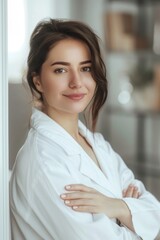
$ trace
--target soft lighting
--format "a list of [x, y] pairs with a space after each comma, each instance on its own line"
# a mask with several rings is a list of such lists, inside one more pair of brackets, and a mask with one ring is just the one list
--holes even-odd
[[131, 99], [131, 96], [129, 92], [127, 91], [121, 91], [118, 97], [118, 101], [122, 104], [124, 105], [125, 104], [129, 103]]
[[8, 0], [8, 51], [11, 52], [18, 52], [22, 47], [24, 43], [25, 39], [25, 5], [24, 0]]

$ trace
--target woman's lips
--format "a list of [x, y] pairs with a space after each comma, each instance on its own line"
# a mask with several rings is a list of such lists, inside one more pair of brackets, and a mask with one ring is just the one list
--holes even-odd
[[80, 94], [82, 93], [78, 94], [74, 94], [64, 95], [66, 97], [72, 100], [79, 100], [83, 99], [86, 94], [82, 94], [84, 93]]

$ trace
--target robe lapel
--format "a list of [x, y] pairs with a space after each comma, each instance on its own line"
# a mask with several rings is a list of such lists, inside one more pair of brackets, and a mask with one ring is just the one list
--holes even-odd
[[105, 191], [110, 192], [112, 196], [114, 195], [114, 191], [112, 191], [113, 187], [112, 182], [111, 183], [108, 179], [98, 167], [91, 159], [88, 159], [89, 157], [82, 153], [81, 156], [80, 169], [81, 174], [85, 175], [87, 177], [93, 181], [91, 182], [93, 182], [102, 187]]

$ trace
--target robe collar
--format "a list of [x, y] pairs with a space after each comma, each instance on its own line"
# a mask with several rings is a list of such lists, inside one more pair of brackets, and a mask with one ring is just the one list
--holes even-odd
[[[107, 159], [107, 157], [109, 161], [110, 155], [106, 153], [108, 152], [104, 152], [104, 148], [105, 142], [100, 139], [102, 138], [101, 134], [96, 133], [92, 133], [79, 119], [78, 123], [79, 131], [83, 137], [87, 138], [86, 139], [92, 147], [95, 152], [97, 158], [101, 168], [101, 171], [99, 168], [89, 157], [82, 148], [70, 134], [62, 127], [56, 122], [40, 110], [33, 108], [32, 112], [31, 121], [31, 128], [36, 130], [45, 137], [49, 138], [51, 141], [58, 142], [69, 157], [72, 157], [72, 159], [78, 155], [81, 159], [79, 170], [82, 174], [89, 178], [94, 182], [106, 189], [111, 189], [111, 184], [113, 187], [113, 178], [112, 174], [114, 171], [112, 166]], [[109, 192], [113, 195], [115, 190]], [[106, 158], [106, 161], [103, 159]]]

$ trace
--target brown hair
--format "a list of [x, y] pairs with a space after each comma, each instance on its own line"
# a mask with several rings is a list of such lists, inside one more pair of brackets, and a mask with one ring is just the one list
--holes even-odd
[[34, 84], [33, 79], [33, 73], [39, 74], [41, 70], [42, 65], [45, 61], [48, 53], [52, 47], [54, 47], [56, 43], [62, 40], [69, 38], [80, 40], [86, 43], [90, 50], [91, 55], [92, 69], [92, 76], [96, 83], [96, 88], [94, 96], [90, 107], [92, 120], [92, 129], [94, 132], [95, 128], [99, 111], [105, 102], [107, 96], [108, 88], [107, 90], [106, 70], [105, 65], [102, 59], [99, 44], [99, 39], [97, 35], [92, 31], [92, 29], [85, 24], [77, 21], [63, 20], [47, 19], [49, 20], [44, 20], [38, 23], [33, 32], [31, 36], [30, 43], [30, 50], [28, 58], [28, 62], [27, 79], [33, 97], [35, 97], [42, 102], [43, 102], [42, 94], [37, 89]]

